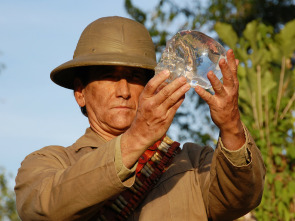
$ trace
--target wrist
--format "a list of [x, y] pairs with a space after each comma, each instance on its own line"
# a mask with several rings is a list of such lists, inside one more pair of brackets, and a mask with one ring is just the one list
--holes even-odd
[[229, 150], [237, 150], [241, 148], [244, 144], [246, 140], [245, 135], [244, 129], [241, 121], [239, 119], [239, 121], [235, 123], [234, 122], [230, 125], [232, 126], [225, 129], [220, 129], [220, 136], [223, 144], [225, 148], [226, 148]]
[[143, 143], [141, 138], [135, 133], [132, 133], [129, 129], [124, 133], [122, 134], [121, 139], [121, 151], [122, 161], [125, 166], [125, 167], [130, 168], [136, 163], [138, 159], [143, 153], [147, 148], [148, 146]]

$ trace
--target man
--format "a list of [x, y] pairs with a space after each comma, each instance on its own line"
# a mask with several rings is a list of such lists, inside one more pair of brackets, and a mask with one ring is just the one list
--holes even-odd
[[[19, 170], [16, 180], [17, 209], [22, 220], [105, 220], [102, 208], [108, 206], [108, 202], [119, 195], [124, 191], [128, 191], [134, 187], [136, 178], [135, 172], [140, 156], [151, 146], [165, 135], [177, 110], [183, 101], [185, 93], [191, 88], [183, 77], [165, 85], [169, 73], [164, 71], [153, 77], [153, 71], [156, 64], [154, 47], [147, 30], [141, 24], [129, 19], [118, 17], [106, 17], [94, 21], [82, 33], [72, 60], [63, 64], [52, 71], [51, 79], [59, 85], [74, 90], [75, 99], [82, 110], [88, 117], [90, 126], [84, 135], [71, 146], [66, 148], [59, 146], [48, 146], [27, 156]], [[192, 143], [184, 144], [182, 149], [175, 157], [169, 167], [135, 210], [129, 216], [128, 220], [209, 220], [232, 220], [248, 212], [259, 204], [262, 196], [265, 170], [260, 154], [249, 133], [241, 122], [238, 107], [238, 97], [237, 62], [234, 57], [233, 50], [227, 52], [227, 64], [224, 59], [219, 62], [223, 75], [223, 85], [210, 71], [208, 75], [216, 95], [210, 94], [198, 86], [194, 90], [208, 103], [213, 121], [220, 128], [220, 137], [215, 152], [210, 146], [203, 147]]]

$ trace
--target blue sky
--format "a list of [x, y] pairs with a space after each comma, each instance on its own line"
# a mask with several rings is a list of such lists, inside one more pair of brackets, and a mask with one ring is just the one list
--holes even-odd
[[[100, 17], [116, 15], [128, 17], [123, 5], [124, 1], [116, 0], [103, 1], [97, 0], [82, 1], [72, 0], [64, 0], [60, 1], [54, 0], [13, 0], [9, 1], [0, 0], [0, 63], [4, 63], [6, 67], [0, 74], [0, 165], [8, 172], [15, 176], [22, 160], [30, 153], [48, 145], [56, 145], [69, 146], [83, 134], [88, 125], [87, 118], [83, 117], [74, 99], [72, 91], [58, 86], [51, 82], [49, 75], [52, 69], [71, 59], [78, 40], [83, 29], [91, 22]], [[152, 9], [157, 0], [136, 1], [138, 6], [143, 7], [148, 11]], [[10, 184], [14, 185], [13, 179]]]

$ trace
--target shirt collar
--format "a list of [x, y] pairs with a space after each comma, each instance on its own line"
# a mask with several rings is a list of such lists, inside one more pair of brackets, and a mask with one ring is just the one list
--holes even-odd
[[88, 147], [92, 147], [96, 148], [107, 142], [104, 138], [95, 132], [94, 132], [90, 127], [86, 129], [85, 134], [78, 139], [73, 145], [74, 148], [77, 153], [81, 148]]

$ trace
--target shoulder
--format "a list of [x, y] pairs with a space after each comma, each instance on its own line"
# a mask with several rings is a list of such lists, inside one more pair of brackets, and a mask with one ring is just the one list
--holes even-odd
[[183, 146], [183, 151], [187, 153], [191, 160], [192, 161], [196, 161], [200, 162], [204, 160], [206, 158], [212, 158], [214, 151], [214, 150], [211, 146], [205, 145], [201, 145], [194, 143], [185, 143]]
[[185, 143], [183, 146], [181, 153], [181, 154], [186, 155], [187, 159], [188, 157], [190, 161], [195, 168], [198, 167], [203, 164], [210, 164], [212, 160], [214, 152], [214, 149], [210, 146], [206, 145], [204, 146], [194, 143]]
[[67, 148], [66, 148], [62, 146], [55, 145], [51, 145], [42, 148], [29, 154], [30, 155], [26, 156], [22, 163], [22, 167], [24, 163], [28, 165], [32, 164], [37, 165], [35, 164], [41, 165], [39, 166], [48, 164], [54, 166], [60, 166], [65, 167], [70, 164], [69, 159], [67, 152]]
[[51, 146], [46, 146], [29, 154], [26, 158], [34, 156], [53, 156], [58, 155], [65, 154], [66, 150], [66, 148], [62, 146], [56, 145], [49, 145]]
[[214, 152], [214, 149], [210, 146], [206, 145], [202, 145], [190, 142], [188, 142], [183, 145], [183, 150], [189, 153], [193, 153], [196, 154], [201, 155], [205, 153]]

